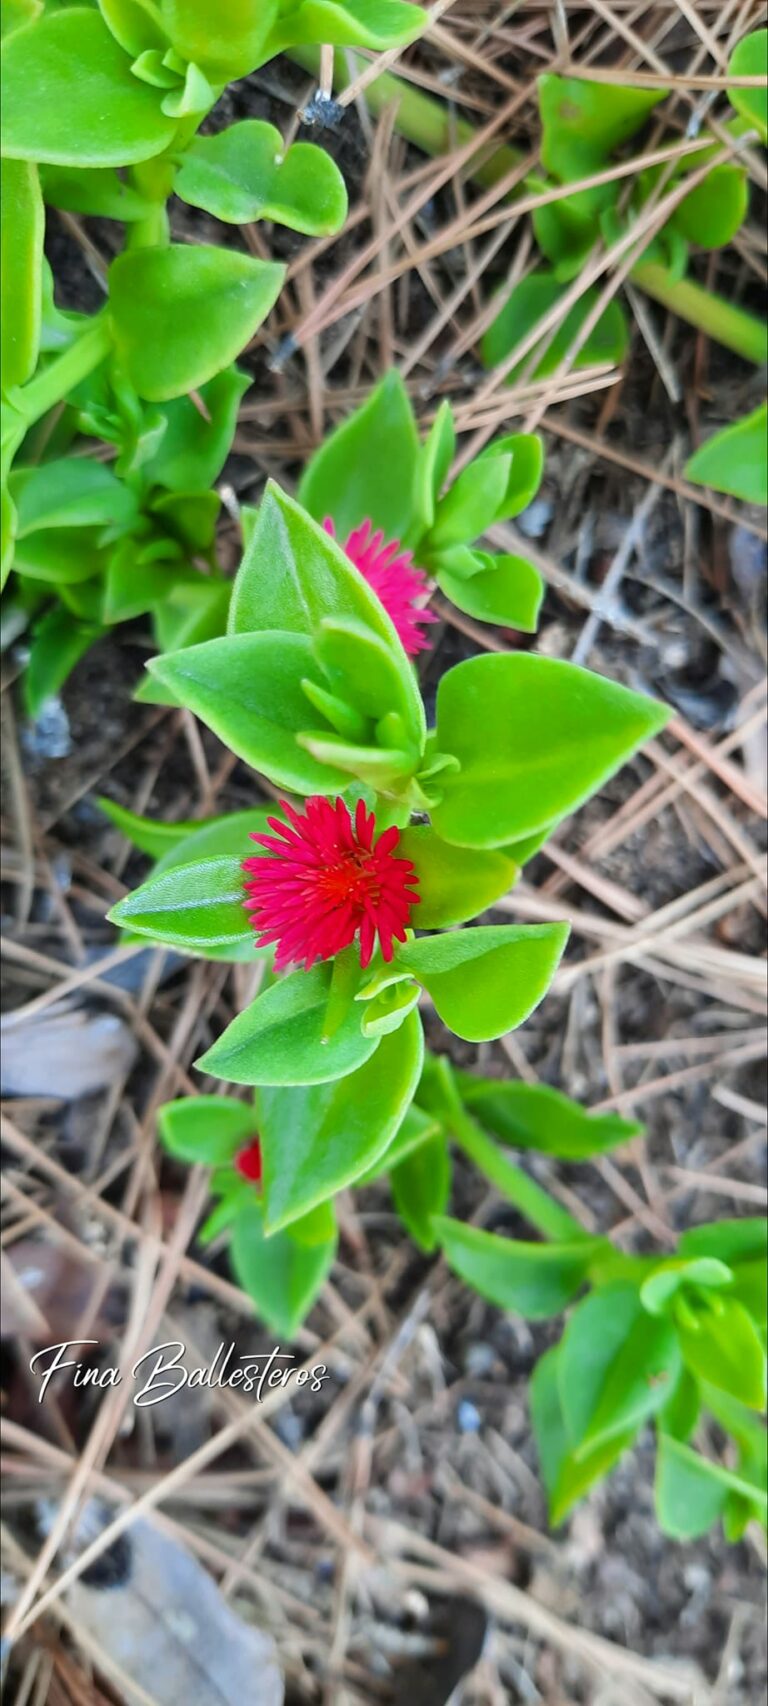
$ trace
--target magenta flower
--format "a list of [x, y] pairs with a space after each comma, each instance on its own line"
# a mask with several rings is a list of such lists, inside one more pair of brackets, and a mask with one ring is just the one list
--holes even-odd
[[418, 903], [417, 878], [411, 861], [393, 855], [400, 838], [397, 827], [389, 827], [374, 840], [376, 818], [358, 801], [353, 822], [344, 800], [313, 796], [307, 800], [304, 814], [284, 802], [279, 803], [289, 822], [269, 818], [275, 836], [252, 834], [251, 838], [268, 853], [243, 860], [248, 898], [245, 903], [261, 946], [276, 943], [275, 968], [281, 971], [292, 963], [309, 969], [318, 961], [331, 959], [358, 938], [362, 969], [370, 963], [377, 937], [384, 961], [392, 960], [393, 940], [404, 941], [412, 907]]
[[[428, 647], [428, 642], [420, 627], [438, 620], [435, 614], [416, 602], [427, 593], [427, 581], [423, 571], [414, 565], [412, 553], [404, 550], [398, 539], [386, 544], [382, 530], [374, 532], [371, 521], [366, 519], [360, 526], [352, 530], [343, 546], [344, 551], [363, 576], [384, 607], [408, 656], [413, 657]], [[333, 520], [327, 517], [322, 525], [332, 537], [336, 537]]]

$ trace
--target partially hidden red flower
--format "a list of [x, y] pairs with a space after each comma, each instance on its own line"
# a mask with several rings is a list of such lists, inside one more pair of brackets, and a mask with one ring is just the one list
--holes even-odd
[[268, 854], [244, 860], [246, 905], [261, 946], [276, 943], [275, 966], [278, 971], [293, 963], [309, 969], [318, 961], [331, 959], [358, 938], [362, 969], [370, 963], [377, 937], [384, 961], [392, 960], [393, 940], [404, 941], [412, 907], [418, 903], [417, 879], [412, 862], [394, 854], [400, 837], [397, 827], [386, 828], [375, 840], [375, 818], [360, 800], [353, 821], [344, 800], [313, 796], [307, 800], [304, 814], [280, 801], [288, 823], [272, 817], [268, 820], [274, 836], [253, 833], [251, 837]]
[[[352, 530], [343, 545], [345, 553], [357, 568], [384, 607], [408, 656], [413, 657], [430, 645], [421, 628], [439, 619], [434, 613], [420, 606], [417, 601], [427, 593], [427, 581], [423, 571], [414, 564], [412, 553], [405, 550], [398, 539], [387, 543], [382, 530], [374, 531], [372, 522], [366, 518], [360, 526]], [[326, 531], [335, 538], [334, 522], [327, 517], [323, 524]]]
[[261, 1145], [259, 1137], [255, 1137], [236, 1153], [234, 1160], [235, 1170], [246, 1180], [258, 1188], [262, 1185], [263, 1165]]

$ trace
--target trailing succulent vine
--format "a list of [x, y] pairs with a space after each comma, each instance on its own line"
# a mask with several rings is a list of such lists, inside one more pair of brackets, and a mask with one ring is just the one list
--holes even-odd
[[[193, 710], [233, 752], [290, 798], [198, 825], [158, 826], [103, 801], [112, 820], [158, 861], [150, 877], [111, 913], [126, 932], [199, 955], [263, 963], [260, 991], [197, 1063], [203, 1074], [248, 1089], [247, 1099], [205, 1093], [164, 1107], [159, 1131], [171, 1156], [210, 1165], [213, 1205], [201, 1237], [227, 1241], [234, 1272], [276, 1333], [295, 1333], [333, 1264], [337, 1238], [334, 1196], [387, 1175], [397, 1213], [424, 1252], [440, 1250], [458, 1275], [500, 1306], [539, 1320], [574, 1304], [561, 1344], [540, 1361], [531, 1389], [532, 1418], [554, 1523], [615, 1463], [650, 1418], [658, 1428], [658, 1518], [668, 1533], [687, 1538], [721, 1516], [731, 1537], [764, 1508], [760, 1407], [766, 1370], [759, 1301], [766, 1246], [761, 1222], [729, 1222], [684, 1235], [674, 1256], [627, 1254], [586, 1228], [509, 1155], [530, 1148], [572, 1161], [612, 1149], [641, 1129], [613, 1115], [589, 1115], [553, 1089], [475, 1077], [425, 1047], [420, 1009], [426, 999], [447, 1029], [470, 1043], [493, 1040], [523, 1022], [549, 988], [568, 937], [566, 924], [472, 923], [478, 914], [505, 900], [521, 868], [554, 829], [668, 719], [664, 706], [573, 665], [516, 651], [472, 657], [442, 675], [430, 729], [411, 659], [430, 643], [423, 615], [429, 580], [487, 619], [534, 627], [540, 594], [531, 565], [475, 552], [475, 536], [531, 499], [541, 472], [537, 440], [502, 440], [449, 484], [453, 448], [445, 410], [421, 444], [401, 384], [392, 375], [314, 456], [299, 486], [304, 508], [273, 485], [247, 521], [248, 541], [233, 589], [226, 635], [150, 661], [151, 692]], [[453, 1151], [457, 1146], [537, 1235], [524, 1240], [469, 1226], [449, 1215]], [[729, 1429], [740, 1455], [733, 1470], [713, 1464], [690, 1441], [703, 1410]]]
[[[233, 365], [277, 301], [286, 268], [234, 246], [172, 242], [166, 205], [172, 195], [230, 227], [266, 219], [311, 236], [339, 231], [346, 217], [347, 195], [340, 171], [324, 149], [308, 142], [286, 146], [273, 124], [247, 118], [209, 135], [198, 131], [225, 87], [289, 48], [316, 42], [384, 49], [413, 40], [424, 24], [420, 9], [401, 0], [267, 0], [256, 9], [245, 0], [226, 0], [215, 12], [198, 0], [105, 0], [102, 6], [43, 7], [38, 0], [20, 0], [3, 11], [2, 127], [2, 576], [11, 577], [5, 629], [16, 635], [32, 624], [25, 699], [32, 714], [60, 687], [74, 663], [109, 624], [149, 613], [160, 651], [223, 627], [228, 591], [217, 566], [215, 536], [220, 499], [213, 486], [228, 453], [248, 376]], [[46, 208], [104, 217], [125, 226], [125, 246], [108, 267], [104, 306], [94, 316], [59, 308], [43, 248]]]
[[[535, 1321], [568, 1312], [562, 1337], [537, 1363], [530, 1406], [553, 1523], [612, 1467], [648, 1421], [657, 1429], [657, 1514], [667, 1533], [689, 1539], [720, 1518], [731, 1539], [765, 1511], [765, 1223], [745, 1218], [684, 1231], [673, 1254], [629, 1251], [590, 1231], [511, 1156], [518, 1149], [576, 1163], [638, 1136], [636, 1123], [581, 1109], [555, 1089], [474, 1075], [424, 1043], [424, 1011], [467, 1044], [491, 1042], [522, 1024], [550, 989], [569, 935], [566, 922], [506, 923], [519, 873], [552, 833], [668, 721], [664, 705], [580, 667], [518, 648], [471, 656], [443, 673], [429, 717], [414, 662], [430, 649], [436, 592], [472, 619], [534, 635], [544, 586], [527, 558], [485, 550], [487, 533], [528, 507], [542, 478], [543, 446], [536, 433], [502, 434], [455, 474], [456, 428], [450, 403], [441, 403], [422, 438], [403, 381], [392, 372], [314, 453], [293, 496], [270, 482], [258, 509], [242, 508], [243, 559], [232, 581], [217, 558], [218, 481], [250, 377], [235, 364], [278, 300], [286, 267], [238, 246], [172, 242], [167, 207], [172, 196], [232, 228], [266, 219], [311, 237], [339, 232], [348, 212], [344, 180], [326, 151], [252, 119], [201, 132], [225, 87], [284, 51], [314, 65], [321, 47], [396, 49], [419, 37], [426, 13], [391, 0], [100, 0], [97, 7], [12, 0], [3, 15], [2, 502], [6, 632], [29, 637], [25, 703], [33, 715], [109, 624], [149, 615], [156, 649], [138, 698], [186, 708], [278, 793], [278, 801], [202, 822], [156, 823], [103, 800], [104, 812], [155, 862], [148, 878], [109, 915], [125, 934], [208, 959], [252, 965], [258, 992], [199, 1060], [203, 1091], [161, 1109], [159, 1135], [172, 1158], [209, 1167], [212, 1205], [199, 1239], [225, 1241], [236, 1276], [275, 1333], [294, 1335], [328, 1275], [337, 1247], [336, 1195], [387, 1176], [396, 1210], [415, 1243], [500, 1307]], [[623, 358], [629, 329], [618, 301], [597, 315], [595, 285], [568, 308], [565, 295], [598, 246], [625, 248], [633, 281], [751, 360], [761, 360], [765, 333], [741, 307], [708, 297], [686, 274], [690, 246], [717, 248], [735, 237], [748, 207], [741, 147], [765, 135], [765, 92], [738, 81], [762, 71], [766, 32], [754, 32], [733, 53], [727, 132], [671, 151], [625, 182], [619, 157], [669, 92], [549, 75], [537, 80], [542, 166], [521, 185], [535, 200], [536, 266], [499, 303], [479, 351], [486, 365], [546, 378], [569, 352], [577, 365]], [[93, 316], [62, 307], [43, 250], [46, 208], [115, 221], [125, 234]], [[764, 407], [701, 446], [687, 476], [752, 501], [765, 501]], [[444, 110], [387, 73], [365, 89], [371, 104], [395, 97], [399, 128], [431, 153], [449, 141]], [[467, 1225], [451, 1213], [453, 1158], [457, 1150], [492, 1183], [504, 1205], [504, 1231]], [[703, 1416], [730, 1440], [725, 1463], [699, 1450], [695, 1432]], [[498, 183], [517, 158], [508, 146], [475, 166], [482, 183]], [[350, 80], [349, 62], [336, 56], [336, 83]]]

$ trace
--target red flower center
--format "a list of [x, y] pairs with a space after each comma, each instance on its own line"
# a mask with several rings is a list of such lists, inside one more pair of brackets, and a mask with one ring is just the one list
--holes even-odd
[[262, 1182], [263, 1168], [261, 1144], [259, 1138], [255, 1137], [236, 1153], [234, 1160], [234, 1166], [239, 1175], [258, 1187]]
[[[399, 540], [386, 542], [382, 530], [374, 531], [372, 522], [366, 519], [360, 526], [352, 530], [343, 545], [345, 553], [357, 568], [385, 609], [407, 654], [412, 657], [428, 647], [428, 642], [420, 628], [437, 620], [437, 615], [417, 603], [427, 595], [428, 587], [425, 573], [414, 564], [412, 554], [404, 549]], [[333, 519], [326, 518], [323, 524], [326, 531], [335, 538]]]
[[412, 907], [418, 903], [417, 879], [412, 862], [394, 855], [400, 832], [393, 826], [374, 839], [375, 817], [358, 801], [354, 822], [344, 801], [315, 796], [307, 800], [303, 815], [281, 801], [288, 823], [269, 818], [274, 836], [253, 834], [251, 838], [268, 854], [244, 860], [246, 906], [261, 945], [276, 943], [275, 967], [279, 971], [292, 963], [310, 968], [315, 962], [332, 958], [359, 937], [361, 967], [369, 965], [377, 937], [384, 960], [392, 960], [393, 940], [404, 941]]

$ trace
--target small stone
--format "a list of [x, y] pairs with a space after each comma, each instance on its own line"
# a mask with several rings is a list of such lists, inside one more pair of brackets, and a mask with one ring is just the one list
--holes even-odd
[[338, 129], [345, 115], [345, 108], [325, 91], [318, 89], [314, 96], [300, 112], [301, 122], [308, 127], [314, 127], [324, 130], [334, 130]]
[[527, 538], [534, 539], [542, 538], [554, 517], [554, 504], [547, 498], [540, 496], [533, 500], [517, 518], [517, 525]]
[[27, 725], [22, 731], [21, 737], [23, 748], [29, 757], [40, 762], [67, 757], [71, 751], [72, 745], [69, 720], [62, 702], [58, 696], [54, 696], [45, 701], [35, 722]]
[[487, 1377], [491, 1372], [497, 1360], [496, 1353], [493, 1346], [483, 1341], [476, 1341], [468, 1347], [464, 1360], [465, 1373], [471, 1378], [480, 1379]]
[[457, 1424], [459, 1431], [463, 1434], [469, 1434], [478, 1433], [482, 1424], [481, 1416], [475, 1406], [468, 1399], [461, 1399], [457, 1409]]

